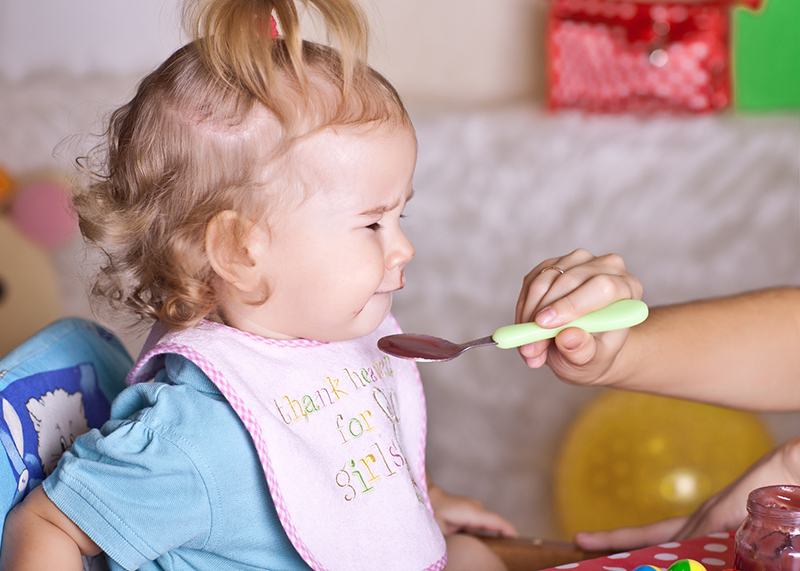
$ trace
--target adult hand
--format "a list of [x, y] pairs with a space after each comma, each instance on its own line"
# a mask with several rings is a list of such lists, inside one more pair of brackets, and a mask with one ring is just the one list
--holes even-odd
[[[579, 249], [565, 256], [546, 260], [537, 266], [525, 277], [517, 305], [515, 321], [519, 323], [534, 321], [543, 328], [556, 328], [587, 313], [603, 308], [618, 299], [642, 299], [642, 286], [638, 280], [626, 271], [624, 262], [620, 256], [612, 254], [597, 257], [585, 250]], [[572, 384], [591, 384], [599, 379], [608, 369], [627, 338], [628, 330], [591, 334], [577, 328], [569, 328], [560, 332], [555, 339], [541, 341], [520, 347], [519, 352], [530, 368], [538, 368], [547, 363], [559, 378]]]
[[735, 481], [701, 505], [692, 515], [668, 519], [639, 527], [623, 528], [608, 531], [590, 532], [579, 532], [575, 537], [575, 542], [582, 548], [588, 550], [630, 550], [674, 540], [680, 540], [707, 535], [711, 533], [737, 529], [747, 515], [746, 506], [748, 495], [754, 489], [765, 486], [787, 484], [800, 485], [800, 438], [795, 438], [778, 447], [762, 458]]

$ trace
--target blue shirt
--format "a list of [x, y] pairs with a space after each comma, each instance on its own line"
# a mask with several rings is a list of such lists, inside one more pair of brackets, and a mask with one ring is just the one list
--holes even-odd
[[164, 570], [310, 570], [292, 546], [278, 519], [258, 457], [246, 428], [213, 383], [193, 363], [177, 355], [167, 355], [165, 369], [159, 372], [154, 382], [138, 384], [123, 391], [112, 404], [111, 419], [99, 430], [93, 430], [78, 438], [42, 486], [52, 501], [106, 552], [112, 571], [121, 569]]

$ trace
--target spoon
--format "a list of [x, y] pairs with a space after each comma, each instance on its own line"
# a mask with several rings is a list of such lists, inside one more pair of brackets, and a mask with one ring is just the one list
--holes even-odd
[[563, 329], [577, 327], [591, 333], [602, 332], [628, 328], [638, 324], [645, 320], [648, 314], [648, 307], [643, 301], [627, 299], [615, 302], [602, 309], [592, 312], [559, 327], [546, 329], [539, 326], [532, 322], [500, 327], [492, 335], [465, 343], [458, 344], [433, 336], [417, 334], [397, 334], [380, 338], [377, 344], [380, 350], [394, 356], [417, 361], [432, 362], [448, 361], [457, 357], [467, 350], [476, 347], [495, 345], [504, 349], [517, 347], [538, 341], [555, 337]]

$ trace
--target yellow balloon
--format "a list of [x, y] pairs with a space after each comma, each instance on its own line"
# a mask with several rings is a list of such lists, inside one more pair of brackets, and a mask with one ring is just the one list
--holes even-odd
[[730, 483], [774, 446], [771, 436], [756, 414], [685, 401], [625, 391], [607, 390], [587, 407], [569, 429], [557, 459], [555, 477], [555, 511], [562, 532], [570, 538], [578, 531], [588, 531], [638, 525], [692, 512], [706, 499]]

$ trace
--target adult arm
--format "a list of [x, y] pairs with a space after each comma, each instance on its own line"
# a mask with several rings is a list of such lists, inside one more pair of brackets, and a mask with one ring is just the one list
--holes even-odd
[[[800, 288], [783, 287], [670, 306], [652, 308], [646, 321], [633, 328], [618, 354], [609, 360], [606, 369], [594, 378], [587, 376], [580, 363], [571, 362], [561, 354], [548, 361], [555, 373], [568, 383], [601, 385], [700, 401], [739, 409], [788, 411], [800, 409], [800, 392], [797, 388], [800, 370]], [[588, 334], [577, 332], [584, 339]]]
[[[652, 308], [647, 321], [629, 330], [590, 334], [576, 328], [564, 329], [556, 338], [520, 347], [519, 352], [530, 368], [538, 368], [546, 363], [562, 381], [578, 385], [601, 385], [653, 393], [751, 410], [800, 410], [800, 391], [793, 390], [800, 373], [800, 288], [780, 287], [720, 298]], [[542, 327], [557, 327], [620, 299], [641, 299], [642, 288], [638, 280], [627, 272], [622, 258], [614, 254], [597, 257], [580, 248], [565, 256], [544, 260], [525, 277], [516, 308], [516, 323], [534, 321]]]

